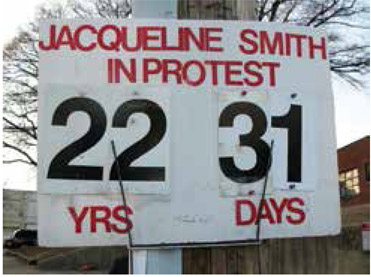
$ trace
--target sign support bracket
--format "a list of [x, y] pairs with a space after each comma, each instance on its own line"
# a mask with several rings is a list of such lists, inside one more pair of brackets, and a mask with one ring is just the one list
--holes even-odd
[[[123, 187], [121, 173], [120, 167], [118, 162], [116, 149], [115, 144], [113, 140], [111, 140], [111, 145], [113, 153], [115, 160], [115, 165], [117, 172], [118, 179], [119, 183], [120, 191], [121, 194], [124, 207], [124, 209], [126, 217], [129, 217], [125, 208], [127, 207], [127, 202], [124, 189]], [[129, 273], [133, 272], [133, 268], [132, 249], [132, 242], [131, 229], [129, 229], [128, 232], [128, 244], [129, 264]]]

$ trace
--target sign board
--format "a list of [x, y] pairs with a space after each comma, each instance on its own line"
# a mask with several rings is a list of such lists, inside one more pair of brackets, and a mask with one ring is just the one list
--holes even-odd
[[[288, 25], [237, 21], [132, 20], [65, 20], [43, 22], [40, 27], [39, 138], [39, 237], [41, 246], [86, 246], [127, 244], [129, 229], [135, 247], [191, 246], [201, 244], [240, 244], [256, 239], [258, 208], [261, 202], [261, 238], [301, 237], [338, 234], [340, 227], [333, 98], [331, 88], [326, 36], [323, 30]], [[128, 203], [123, 205], [118, 182], [121, 175]], [[116, 169], [110, 141], [116, 144], [120, 173]], [[267, 186], [263, 201], [262, 194], [265, 181]]]

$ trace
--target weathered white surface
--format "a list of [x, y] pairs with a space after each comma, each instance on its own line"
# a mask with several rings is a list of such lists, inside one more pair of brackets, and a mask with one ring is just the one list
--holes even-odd
[[[223, 53], [213, 53], [192, 51], [180, 53], [170, 52], [122, 53], [95, 51], [84, 53], [69, 51], [63, 48], [57, 52], [41, 52], [40, 83], [39, 204], [40, 245], [57, 246], [86, 245], [115, 245], [127, 243], [127, 235], [104, 231], [106, 226], [99, 223], [97, 233], [92, 233], [88, 214], [82, 224], [82, 233], [75, 233], [73, 222], [66, 208], [75, 207], [79, 212], [83, 207], [100, 206], [113, 207], [122, 204], [117, 182], [108, 181], [108, 173], [113, 161], [110, 140], [115, 139], [119, 152], [142, 137], [149, 128], [147, 118], [142, 114], [134, 115], [134, 129], [111, 129], [112, 116], [117, 107], [126, 100], [142, 98], [150, 99], [159, 104], [165, 112], [167, 121], [166, 135], [158, 146], [138, 159], [135, 165], [166, 166], [166, 178], [165, 182], [151, 183], [125, 182], [129, 206], [133, 208], [133, 242], [136, 246], [225, 242], [238, 242], [256, 238], [256, 225], [236, 226], [236, 199], [248, 199], [258, 206], [261, 196], [263, 179], [251, 184], [238, 184], [226, 179], [221, 172], [218, 159], [226, 153], [232, 153], [238, 168], [249, 168], [254, 162], [254, 152], [243, 146], [239, 154], [231, 149], [240, 134], [249, 133], [249, 119], [246, 115], [236, 118], [233, 127], [225, 131], [218, 127], [219, 112], [226, 103], [250, 101], [262, 108], [268, 120], [268, 130], [261, 138], [268, 144], [274, 139], [273, 162], [268, 180], [267, 197], [280, 202], [284, 198], [298, 197], [304, 201], [302, 209], [306, 216], [302, 225], [287, 224], [288, 211], [282, 212], [283, 221], [272, 225], [266, 220], [262, 220], [261, 238], [292, 237], [338, 234], [340, 226], [333, 102], [330, 81], [329, 65], [327, 60], [263, 55], [242, 55], [238, 51], [238, 32], [244, 28], [263, 29], [269, 32], [282, 31], [310, 35], [317, 39], [324, 35], [323, 31], [288, 25], [243, 22], [183, 21], [164, 21], [144, 20], [140, 21], [114, 21], [109, 24], [136, 26], [162, 25], [173, 31], [179, 26], [199, 27], [204, 26], [223, 27]], [[152, 76], [149, 84], [143, 84], [140, 74], [136, 84], [107, 84], [105, 67], [107, 58], [115, 57], [127, 61], [132, 58], [154, 57], [161, 58], [176, 58], [183, 62], [190, 59], [207, 60], [266, 60], [280, 62], [281, 66], [277, 74], [277, 85], [272, 88], [265, 84], [254, 88], [231, 88], [224, 85], [213, 86], [209, 76], [199, 88], [176, 84], [173, 78], [165, 85], [160, 76]], [[72, 164], [104, 166], [104, 181], [63, 180], [50, 180], [46, 175], [51, 159], [64, 147], [81, 136], [88, 129], [89, 121], [84, 113], [74, 113], [65, 127], [55, 127], [50, 124], [53, 112], [62, 101], [73, 96], [82, 96], [94, 99], [104, 107], [107, 117], [107, 129], [101, 140], [91, 149], [74, 160]], [[287, 163], [287, 135], [285, 129], [269, 128], [271, 116], [281, 116], [287, 113], [291, 104], [301, 105], [303, 122], [302, 181], [290, 189], [292, 183], [286, 181]], [[46, 39], [47, 23], [41, 26], [41, 39]], [[73, 28], [83, 23], [76, 20], [67, 22]], [[249, 218], [249, 211], [244, 208], [240, 211], [244, 217]], [[107, 21], [94, 21], [94, 26], [102, 26]], [[241, 89], [248, 90], [247, 95], [240, 95]], [[174, 39], [175, 32], [170, 30], [170, 39]]]

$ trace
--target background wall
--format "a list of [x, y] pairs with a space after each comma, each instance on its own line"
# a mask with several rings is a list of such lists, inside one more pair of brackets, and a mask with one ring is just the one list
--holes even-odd
[[359, 173], [360, 187], [360, 194], [353, 196], [348, 199], [342, 199], [341, 204], [345, 207], [370, 203], [370, 182], [366, 179], [365, 164], [370, 162], [370, 138], [371, 137], [367, 136], [339, 149], [338, 150], [338, 161], [339, 173], [358, 168]]
[[3, 189], [3, 239], [7, 238], [17, 229], [21, 228], [32, 229], [37, 230], [37, 191], [25, 191], [15, 190]]

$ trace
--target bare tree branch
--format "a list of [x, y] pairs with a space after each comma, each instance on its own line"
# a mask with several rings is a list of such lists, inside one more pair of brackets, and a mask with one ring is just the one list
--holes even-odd
[[[35, 166], [37, 166], [37, 162], [25, 151], [16, 146], [11, 144], [4, 141], [3, 142], [3, 147], [11, 149], [15, 151], [19, 154], [20, 154], [26, 158], [27, 158], [29, 164]], [[6, 163], [6, 160], [2, 161], [5, 163]]]
[[327, 25], [341, 25], [345, 27], [360, 29], [368, 30], [370, 27], [365, 25], [355, 24], [354, 24], [347, 22], [333, 21], [329, 21], [328, 20]]
[[35, 164], [30, 162], [30, 161], [22, 159], [14, 159], [10, 160], [4, 160], [3, 163], [6, 164], [19, 163], [23, 163], [25, 164], [34, 166]]
[[35, 139], [37, 139], [37, 136], [31, 131], [29, 130], [33, 130], [27, 127], [22, 127], [16, 124], [8, 119], [4, 117], [3, 118], [4, 122], [11, 126], [12, 127], [16, 130], [20, 132], [26, 133], [29, 136]]

